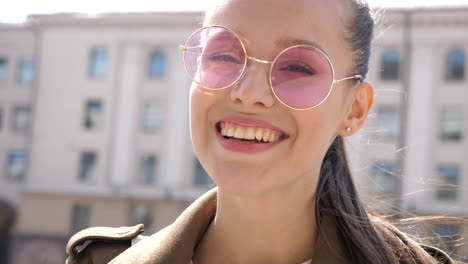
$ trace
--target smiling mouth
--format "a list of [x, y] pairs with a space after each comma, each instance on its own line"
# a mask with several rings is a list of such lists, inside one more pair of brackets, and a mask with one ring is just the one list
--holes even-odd
[[262, 143], [264, 144], [273, 143], [284, 140], [288, 137], [286, 134], [273, 130], [266, 128], [241, 126], [236, 124], [231, 123], [222, 121], [216, 124], [216, 128], [220, 135], [226, 139], [235, 141], [246, 144]]

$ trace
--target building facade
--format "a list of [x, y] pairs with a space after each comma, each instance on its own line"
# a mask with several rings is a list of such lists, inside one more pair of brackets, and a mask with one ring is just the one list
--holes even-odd
[[[98, 16], [67, 14], [31, 16], [24, 25], [0, 25], [0, 173], [0, 197], [16, 208], [17, 215], [11, 241], [11, 263], [22, 264], [34, 259], [39, 263], [64, 263], [64, 244], [72, 233], [88, 226], [123, 226], [143, 222], [148, 235], [171, 223], [189, 203], [213, 185], [193, 154], [189, 136], [188, 101], [190, 81], [185, 73], [178, 47], [200, 24], [202, 13], [140, 13], [136, 14], [106, 14]], [[375, 41], [371, 61], [369, 79], [376, 87], [376, 104], [363, 131], [348, 139], [348, 151], [359, 189], [373, 197], [382, 197], [376, 204], [384, 210], [395, 204], [416, 215], [431, 215], [468, 216], [468, 197], [466, 123], [468, 91], [466, 55], [468, 51], [468, 8], [388, 10], [382, 33]], [[436, 224], [434, 228], [442, 236], [447, 236], [447, 249], [451, 250], [449, 242], [464, 233], [462, 224]], [[455, 249], [458, 256], [468, 255], [466, 245]]]
[[[418, 9], [388, 10], [383, 18], [373, 48], [368, 79], [375, 86], [376, 98], [374, 107], [362, 132], [350, 139], [348, 149], [352, 158], [354, 170], [359, 186], [381, 210], [409, 216], [423, 216], [440, 215], [455, 217], [468, 215], [468, 158], [466, 154], [468, 149], [466, 117], [468, 116], [468, 78], [466, 57], [468, 53], [468, 7], [446, 9]], [[463, 244], [463, 240], [452, 242], [467, 236], [466, 221], [454, 219], [451, 221], [427, 221], [433, 236], [440, 237], [444, 248], [460, 258], [468, 256], [468, 247], [463, 245], [456, 249], [454, 244]]]

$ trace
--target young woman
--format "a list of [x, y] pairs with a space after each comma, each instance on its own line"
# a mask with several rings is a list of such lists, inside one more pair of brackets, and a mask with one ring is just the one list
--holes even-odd
[[[127, 249], [129, 241], [141, 232], [141, 225], [123, 231], [116, 229], [89, 229], [73, 237], [68, 245], [69, 263], [105, 263], [112, 259], [111, 263], [186, 263], [202, 264], [225, 263], [370, 263], [452, 263], [449, 257], [439, 250], [419, 244], [389, 224], [370, 214], [356, 192], [344, 149], [343, 138], [358, 132], [364, 124], [374, 101], [373, 88], [366, 80], [373, 28], [373, 20], [367, 3], [357, 0], [221, 0], [207, 12], [203, 28], [195, 32], [182, 48], [186, 70], [193, 82], [190, 92], [191, 137], [196, 155], [218, 187], [195, 202], [169, 227]], [[93, 246], [78, 246], [91, 242]]]

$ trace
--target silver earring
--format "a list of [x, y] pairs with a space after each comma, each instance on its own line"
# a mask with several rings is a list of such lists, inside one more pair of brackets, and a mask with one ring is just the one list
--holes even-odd
[[350, 132], [351, 130], [350, 126], [349, 128], [348, 126], [346, 129], [347, 132]]

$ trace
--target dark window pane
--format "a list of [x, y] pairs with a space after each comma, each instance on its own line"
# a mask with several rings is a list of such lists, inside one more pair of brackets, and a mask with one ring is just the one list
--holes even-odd
[[81, 181], [85, 181], [91, 179], [95, 176], [96, 166], [97, 160], [97, 156], [95, 152], [85, 152], [81, 154], [80, 163], [80, 167], [79, 178]]
[[131, 225], [142, 224], [144, 224], [146, 230], [150, 229], [152, 225], [153, 221], [152, 212], [150, 207], [145, 205], [139, 205], [141, 206], [137, 206], [132, 209], [132, 214]]
[[164, 77], [166, 69], [166, 64], [165, 53], [161, 50], [156, 50], [151, 54], [149, 66], [149, 76], [155, 78], [159, 78]]
[[149, 100], [151, 101], [146, 101], [143, 106], [143, 128], [144, 132], [151, 133], [155, 133], [159, 132], [162, 126], [162, 121], [163, 117], [161, 104], [159, 100]]
[[92, 77], [99, 78], [104, 77], [107, 75], [108, 67], [108, 53], [106, 49], [104, 48], [96, 48], [91, 51], [90, 74]]
[[456, 49], [450, 51], [447, 56], [446, 63], [446, 79], [449, 80], [453, 80], [457, 81], [460, 80], [464, 80], [465, 72], [465, 55], [463, 51], [461, 50]]
[[20, 60], [18, 78], [20, 84], [22, 84], [26, 85], [31, 84], [35, 81], [36, 75], [36, 62], [34, 58], [24, 58]]
[[456, 225], [446, 224], [439, 224], [437, 225], [436, 225], [434, 230], [438, 239], [439, 240], [435, 243], [437, 247], [443, 250], [449, 254], [449, 255], [453, 255], [455, 252], [458, 245], [459, 247], [461, 235], [461, 231], [460, 227]]
[[441, 186], [439, 186], [437, 193], [437, 197], [441, 199], [457, 199], [458, 195], [457, 187], [459, 183], [459, 176], [460, 174], [458, 166], [444, 165], [438, 167], [438, 173], [439, 177], [442, 182]]
[[141, 158], [140, 165], [140, 182], [146, 184], [151, 184], [154, 182], [157, 166], [157, 160], [155, 155], [151, 154], [149, 155], [145, 155]]
[[395, 162], [387, 162], [379, 161], [372, 165], [371, 173], [373, 178], [376, 185], [375, 194], [395, 194], [396, 190], [396, 181], [395, 177], [397, 177], [395, 174]]
[[463, 105], [445, 105], [441, 107], [440, 122], [440, 139], [443, 141], [460, 141], [463, 139], [464, 123], [464, 112]]
[[195, 159], [195, 173], [194, 184], [197, 185], [212, 185], [213, 183], [211, 179], [206, 172], [198, 160], [199, 159]]
[[7, 79], [8, 71], [8, 60], [5, 58], [0, 58], [0, 84], [5, 83]]
[[91, 130], [91, 129], [95, 129], [99, 127], [101, 123], [102, 113], [102, 105], [101, 101], [97, 100], [90, 100], [86, 102], [85, 111], [84, 124], [83, 124], [85, 128]]
[[77, 204], [73, 206], [72, 211], [72, 221], [71, 225], [72, 229], [72, 233], [75, 233], [89, 227], [89, 221], [91, 212], [91, 208], [87, 205]]
[[7, 178], [10, 180], [15, 181], [19, 181], [25, 178], [26, 171], [27, 167], [27, 157], [26, 153], [22, 152], [11, 152], [9, 155], [8, 159]]
[[3, 123], [4, 117], [3, 107], [0, 105], [0, 131], [1, 131], [3, 127]]
[[394, 140], [398, 139], [400, 126], [399, 119], [399, 113], [398, 109], [396, 105], [382, 105], [377, 107], [377, 129], [376, 134], [379, 140]]
[[27, 133], [30, 131], [31, 121], [31, 109], [29, 106], [25, 105], [19, 105], [14, 107], [13, 112], [13, 117], [11, 121], [12, 123], [12, 131], [16, 133]]
[[398, 51], [394, 50], [389, 50], [384, 53], [382, 62], [382, 66], [381, 79], [384, 80], [397, 80], [399, 79], [400, 71], [400, 55]]

